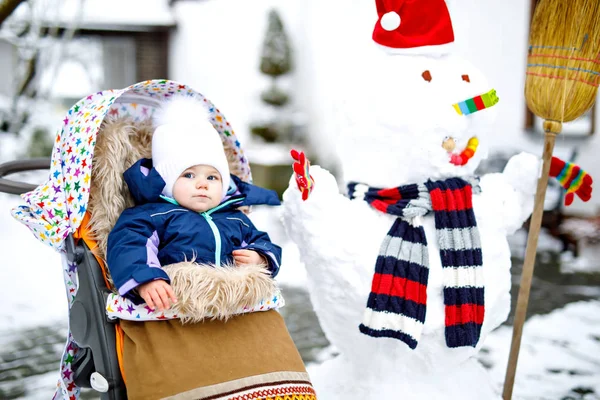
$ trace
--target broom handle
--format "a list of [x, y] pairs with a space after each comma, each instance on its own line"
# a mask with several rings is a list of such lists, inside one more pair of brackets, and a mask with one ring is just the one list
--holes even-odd
[[550, 166], [556, 137], [556, 133], [550, 132], [546, 132], [545, 136], [543, 156], [543, 165], [542, 174], [538, 181], [533, 212], [530, 223], [526, 252], [523, 268], [515, 315], [512, 339], [510, 352], [504, 384], [503, 397], [504, 400], [510, 400], [512, 395], [523, 327], [525, 321], [529, 298], [535, 262], [538, 241], [544, 207], [544, 202], [549, 175]]

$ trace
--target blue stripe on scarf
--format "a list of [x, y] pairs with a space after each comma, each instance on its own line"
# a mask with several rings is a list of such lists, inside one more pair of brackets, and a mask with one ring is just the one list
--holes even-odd
[[367, 305], [371, 309], [379, 311], [383, 310], [397, 314], [408, 314], [423, 323], [425, 322], [426, 308], [426, 304], [419, 304], [413, 301], [396, 296], [391, 296], [380, 294], [370, 293], [368, 298]]
[[445, 305], [452, 305], [475, 304], [483, 306], [484, 304], [484, 288], [466, 287], [462, 288], [444, 288], [444, 301]]
[[415, 229], [412, 227], [405, 221], [401, 219], [396, 219], [392, 227], [388, 233], [388, 236], [402, 238], [402, 239], [412, 243], [418, 243], [426, 245], [427, 244], [426, 237], [424, 231], [417, 229]]
[[417, 341], [409, 335], [406, 334], [400, 331], [390, 330], [389, 329], [383, 330], [374, 330], [362, 324], [359, 325], [359, 330], [363, 333], [373, 337], [382, 337], [393, 338], [398, 339], [407, 344], [411, 349], [415, 349], [417, 345]]
[[481, 325], [474, 323], [469, 323], [465, 324], [451, 326], [447, 326], [445, 331], [445, 335], [447, 346], [453, 348], [466, 346], [465, 345], [467, 342], [470, 346], [475, 347], [477, 343], [480, 336], [481, 329]]
[[441, 261], [443, 266], [448, 267], [475, 266], [483, 264], [483, 260], [482, 253], [481, 249], [469, 249], [465, 250], [440, 251]]
[[447, 211], [444, 211], [444, 213], [434, 213], [434, 217], [436, 229], [449, 228], [468, 228], [476, 226], [476, 222], [474, 225], [474, 218], [472, 215], [472, 210], [451, 210]]

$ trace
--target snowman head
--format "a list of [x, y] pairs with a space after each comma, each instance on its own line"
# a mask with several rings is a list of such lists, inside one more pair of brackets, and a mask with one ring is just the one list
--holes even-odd
[[373, 35], [375, 42], [387, 52], [372, 60], [361, 87], [363, 119], [350, 133], [349, 143], [353, 145], [351, 162], [344, 164], [345, 179], [361, 181], [377, 186], [394, 186], [431, 179], [439, 179], [473, 174], [482, 159], [487, 156], [486, 137], [495, 117], [496, 94], [481, 72], [461, 57], [449, 53], [451, 43], [454, 39], [448, 11], [443, 0], [399, 1], [377, 1], [379, 17]]

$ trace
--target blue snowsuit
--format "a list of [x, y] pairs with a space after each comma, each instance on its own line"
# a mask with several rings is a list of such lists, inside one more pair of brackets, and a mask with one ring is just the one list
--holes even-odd
[[262, 204], [279, 205], [279, 200], [275, 192], [246, 183], [232, 175], [233, 188], [219, 205], [208, 211], [200, 213], [181, 207], [173, 200], [168, 201], [160, 196], [166, 182], [151, 165], [151, 159], [141, 159], [124, 173], [125, 180], [136, 203], [135, 207], [124, 210], [108, 237], [107, 260], [109, 270], [119, 294], [138, 302], [143, 300], [131, 290], [144, 283], [158, 279], [170, 280], [162, 266], [194, 259], [198, 263], [218, 264], [233, 263], [232, 251], [239, 249], [253, 250], [266, 257], [273, 278], [278, 272], [281, 261], [281, 248], [271, 242], [267, 233], [257, 230], [248, 217], [236, 208], [241, 206]]

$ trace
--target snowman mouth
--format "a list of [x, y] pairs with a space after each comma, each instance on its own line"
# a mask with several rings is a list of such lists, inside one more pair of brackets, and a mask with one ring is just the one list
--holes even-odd
[[462, 166], [466, 165], [469, 161], [475, 154], [477, 150], [479, 142], [477, 137], [473, 136], [468, 140], [467, 145], [461, 152], [456, 152], [453, 146], [455, 142], [455, 138], [446, 138], [442, 145], [448, 152], [449, 160], [450, 163], [457, 166]]

